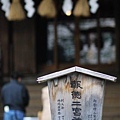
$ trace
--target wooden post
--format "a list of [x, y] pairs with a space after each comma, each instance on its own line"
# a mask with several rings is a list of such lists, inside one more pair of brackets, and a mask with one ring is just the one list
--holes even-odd
[[76, 49], [75, 56], [75, 64], [78, 65], [79, 65], [79, 60], [80, 62], [79, 58], [80, 60], [80, 53], [79, 55], [80, 49], [80, 38], [79, 40], [80, 36], [79, 23], [79, 19], [80, 21], [79, 17], [76, 17], [75, 20], [75, 51]]
[[108, 80], [115, 81], [116, 79], [116, 77], [111, 76], [97, 72], [86, 69], [79, 67], [76, 66], [71, 68], [60, 71], [47, 75], [43, 76], [38, 78], [38, 82], [43, 82], [48, 81], [49, 95], [50, 99], [51, 115], [51, 120], [102, 120], [102, 113], [104, 97], [104, 91], [105, 81]]
[[57, 17], [55, 17], [54, 20], [54, 37], [55, 35], [54, 42], [54, 55], [55, 69], [59, 68], [58, 67], [58, 49], [57, 36]]
[[9, 52], [8, 50], [9, 54], [8, 52], [9, 58], [8, 57], [9, 61], [8, 59], [9, 63], [9, 73], [11, 74], [14, 70], [14, 51], [13, 38], [13, 22], [9, 22], [9, 27], [8, 31], [9, 37]]

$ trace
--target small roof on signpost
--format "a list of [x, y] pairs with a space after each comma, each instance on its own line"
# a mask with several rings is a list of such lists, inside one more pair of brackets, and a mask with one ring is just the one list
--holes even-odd
[[63, 76], [71, 73], [76, 72], [82, 73], [88, 75], [102, 79], [111, 81], [115, 82], [117, 78], [117, 77], [112, 76], [98, 72], [97, 72], [87, 69], [80, 67], [77, 66], [73, 67], [63, 70], [56, 72], [46, 75], [42, 76], [37, 79], [38, 83], [46, 82], [47, 81], [52, 79], [57, 78], [61, 76]]

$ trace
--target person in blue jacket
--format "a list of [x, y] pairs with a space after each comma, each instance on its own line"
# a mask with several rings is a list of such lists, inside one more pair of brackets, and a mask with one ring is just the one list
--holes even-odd
[[23, 120], [25, 116], [26, 110], [25, 110], [29, 103], [29, 94], [27, 89], [21, 82], [22, 76], [17, 72], [13, 72], [12, 76], [11, 74], [11, 79], [9, 83], [5, 84], [2, 88], [1, 93], [2, 101], [4, 109], [4, 113], [3, 120]]

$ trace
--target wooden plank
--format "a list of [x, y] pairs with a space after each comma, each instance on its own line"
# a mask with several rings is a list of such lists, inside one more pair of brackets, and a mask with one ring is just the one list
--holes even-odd
[[104, 120], [120, 120], [120, 119], [119, 115], [117, 118], [116, 116], [110, 117], [107, 116], [102, 119]]
[[103, 110], [103, 116], [110, 116], [108, 117], [116, 116], [120, 116], [120, 107], [105, 107]]
[[[92, 120], [96, 119], [97, 120], [101, 120], [102, 118], [102, 111], [104, 95], [104, 82], [106, 81], [102, 80], [102, 81], [93, 77], [87, 76], [76, 72], [66, 76], [58, 78], [58, 79], [59, 80], [53, 79], [52, 81], [48, 81], [48, 85], [50, 97], [50, 101], [51, 113], [52, 120], [73, 120], [77, 119], [82, 120]], [[55, 83], [54, 81], [55, 80]]]
[[70, 73], [75, 72], [75, 71], [78, 72], [88, 75], [102, 79], [113, 81], [116, 81], [117, 78], [112, 76], [97, 72], [83, 68], [75, 66], [76, 67], [73, 67], [63, 70], [49, 74], [38, 78], [38, 80], [37, 80], [39, 83], [47, 81], [51, 79], [53, 79], [61, 76], [66, 75]]
[[117, 78], [109, 75], [98, 72], [90, 70], [84, 68], [76, 67], [76, 71], [79, 72], [89, 75], [95, 77], [102, 79], [113, 81], [115, 82]]
[[75, 64], [77, 65], [81, 64], [79, 62], [80, 56], [79, 51], [80, 53], [80, 43], [81, 45], [80, 40], [80, 32], [79, 27], [80, 19], [77, 17], [75, 17], [75, 39], [74, 37], [75, 41]]

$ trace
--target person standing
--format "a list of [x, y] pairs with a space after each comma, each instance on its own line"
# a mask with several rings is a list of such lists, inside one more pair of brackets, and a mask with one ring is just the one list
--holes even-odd
[[22, 77], [18, 72], [13, 72], [11, 76], [11, 79], [9, 83], [5, 84], [2, 88], [1, 93], [2, 101], [4, 108], [4, 113], [3, 120], [23, 120], [25, 116], [26, 110], [25, 110], [29, 103], [29, 94], [27, 88], [21, 83]]

